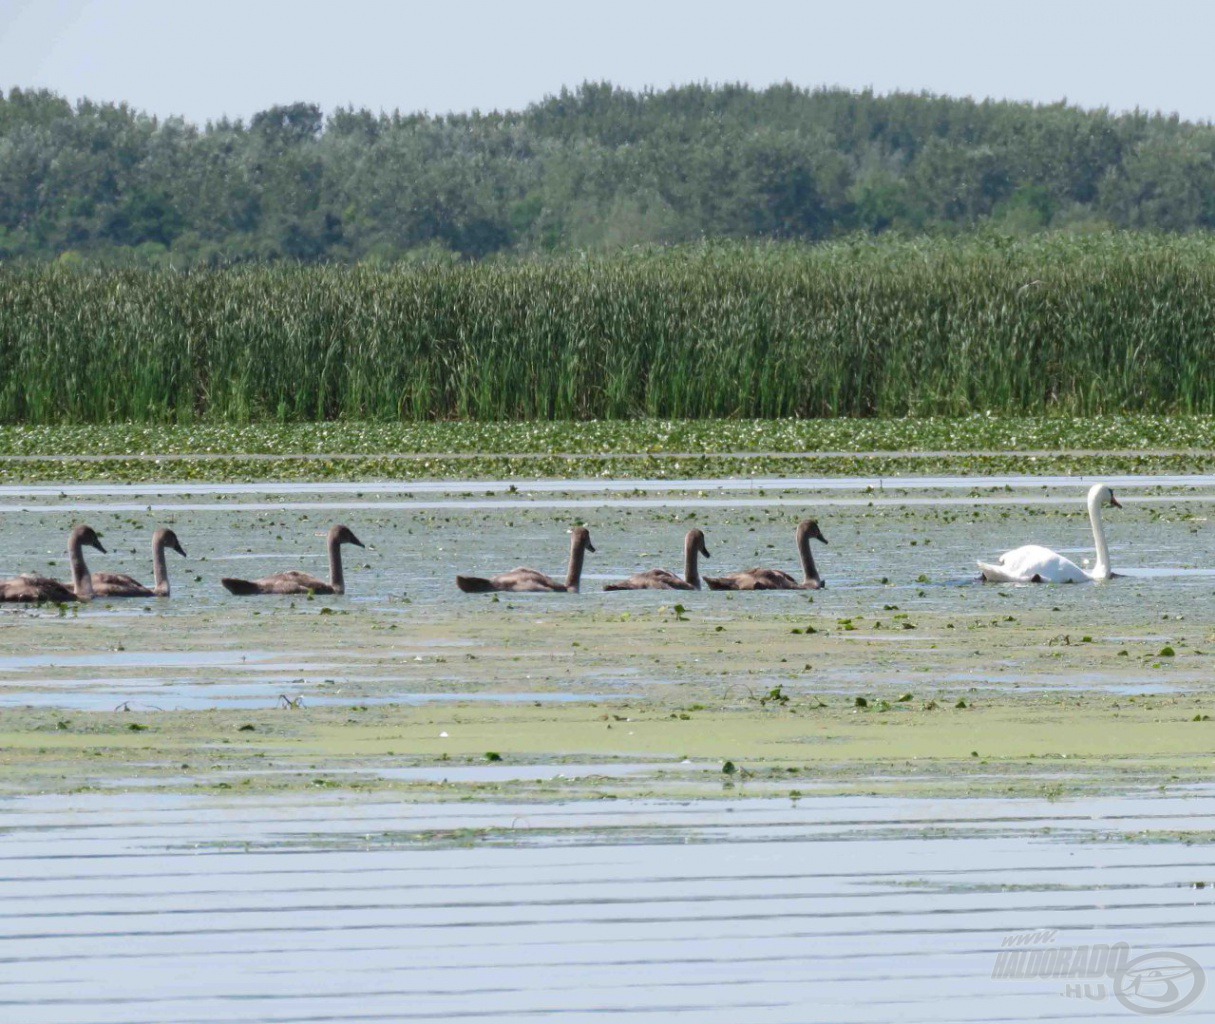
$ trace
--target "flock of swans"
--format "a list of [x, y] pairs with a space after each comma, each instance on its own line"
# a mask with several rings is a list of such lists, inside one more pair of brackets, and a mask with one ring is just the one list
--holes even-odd
[[[455, 579], [459, 589], [468, 593], [497, 592], [579, 592], [585, 552], [595, 552], [589, 532], [584, 526], [572, 530], [570, 558], [566, 580], [562, 582], [530, 568], [522, 567], [488, 578], [459, 575]], [[821, 589], [824, 583], [816, 568], [809, 544], [811, 537], [827, 543], [815, 520], [805, 520], [797, 526], [796, 539], [804, 576], [800, 582], [788, 573], [777, 569], [754, 568], [720, 577], [705, 577], [702, 582], [712, 590]], [[702, 530], [694, 528], [685, 535], [685, 565], [683, 579], [666, 569], [658, 568], [638, 573], [623, 581], [605, 585], [605, 591], [646, 590], [700, 590], [702, 583], [699, 568], [699, 556], [710, 557]]]
[[[172, 529], [158, 529], [153, 536], [154, 585], [150, 589], [127, 575], [89, 572], [82, 551], [87, 546], [106, 553], [96, 532], [90, 526], [78, 526], [70, 533], [68, 550], [72, 579], [70, 583], [27, 574], [0, 583], [0, 602], [74, 602], [96, 598], [167, 597], [171, 594], [164, 551], [170, 549], [185, 557], [185, 552]], [[686, 534], [683, 578], [665, 569], [650, 569], [603, 588], [608, 591], [637, 590], [700, 590], [703, 582], [710, 590], [818, 590], [825, 585], [815, 565], [810, 545], [812, 539], [827, 543], [816, 521], [808, 518], [797, 525], [795, 539], [803, 573], [800, 581], [784, 570], [758, 567], [718, 577], [700, 577], [699, 556], [710, 557], [702, 530], [693, 528]], [[1097, 558], [1090, 573], [1058, 553], [1037, 545], [1026, 545], [1006, 552], [994, 563], [977, 562], [984, 580], [1002, 583], [1070, 583], [1110, 579], [1112, 575], [1101, 516], [1103, 506], [1121, 507], [1108, 485], [1096, 484], [1088, 491], [1087, 504]], [[331, 577], [327, 581], [298, 570], [287, 571], [253, 581], [223, 577], [220, 582], [231, 594], [242, 596], [262, 595], [345, 594], [341, 547], [346, 544], [364, 546], [348, 527], [336, 524], [326, 535]], [[492, 577], [456, 576], [457, 588], [467, 593], [502, 592], [578, 592], [586, 553], [595, 551], [588, 529], [577, 526], [572, 532], [568, 572], [563, 582], [525, 566]]]

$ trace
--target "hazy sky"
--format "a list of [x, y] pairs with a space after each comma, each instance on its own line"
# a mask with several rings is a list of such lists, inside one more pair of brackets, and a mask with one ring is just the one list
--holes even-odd
[[199, 123], [224, 115], [244, 117], [279, 102], [316, 101], [326, 110], [348, 103], [377, 110], [431, 111], [515, 109], [586, 80], [606, 80], [632, 88], [706, 81], [866, 87], [1051, 102], [1063, 99], [1085, 107], [1162, 110], [1191, 119], [1215, 120], [1215, 4], [1204, 0], [970, 0], [601, 0], [591, 3], [568, 0], [283, 0], [0, 0], [0, 87], [47, 87], [70, 98], [121, 101], [160, 115], [179, 114]]

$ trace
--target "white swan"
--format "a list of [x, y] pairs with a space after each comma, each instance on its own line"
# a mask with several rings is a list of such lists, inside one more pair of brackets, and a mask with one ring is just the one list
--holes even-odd
[[1105, 580], [1114, 575], [1110, 569], [1108, 548], [1101, 519], [1101, 507], [1106, 504], [1122, 508], [1107, 484], [1094, 484], [1087, 494], [1087, 507], [1092, 527], [1097, 559], [1090, 574], [1067, 558], [1040, 545], [1026, 545], [1007, 552], [1000, 556], [998, 564], [977, 563], [985, 581], [1007, 583], [1070, 583]]

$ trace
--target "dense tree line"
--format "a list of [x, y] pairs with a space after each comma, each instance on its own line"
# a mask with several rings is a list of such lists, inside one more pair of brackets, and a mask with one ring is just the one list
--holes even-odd
[[122, 105], [68, 101], [50, 92], [13, 89], [0, 99], [0, 257], [190, 265], [248, 261], [396, 261], [619, 247], [710, 238], [824, 239], [854, 233], [966, 231], [986, 225], [1017, 235], [1049, 229], [1126, 228], [1182, 232], [1215, 228], [1215, 127], [1162, 116], [903, 94], [884, 96], [836, 90], [691, 86], [641, 94], [590, 83], [517, 112], [436, 116], [339, 109], [327, 115], [308, 102], [270, 108], [245, 123], [225, 119], [199, 127], [178, 119], [159, 120]]

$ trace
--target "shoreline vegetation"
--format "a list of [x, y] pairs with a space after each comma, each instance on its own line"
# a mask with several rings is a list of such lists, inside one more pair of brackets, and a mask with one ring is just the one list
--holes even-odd
[[0, 426], [0, 482], [11, 484], [73, 480], [112, 483], [370, 480], [587, 478], [680, 479], [762, 476], [865, 476], [1049, 474], [1186, 474], [1215, 472], [1215, 416], [1003, 417], [981, 415], [961, 418], [790, 420], [659, 420], [515, 423], [360, 423], [193, 425]]
[[717, 243], [622, 253], [423, 267], [264, 266], [183, 272], [10, 265], [0, 269], [0, 424], [198, 424], [481, 421], [959, 417], [981, 410], [1007, 417], [1215, 413], [1215, 364], [1208, 356], [1215, 325], [1215, 239], [1121, 234], [1031, 239], [861, 240], [820, 245]]

